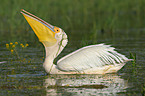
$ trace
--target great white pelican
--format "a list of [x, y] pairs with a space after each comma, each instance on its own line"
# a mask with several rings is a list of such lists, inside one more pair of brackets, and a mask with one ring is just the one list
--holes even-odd
[[109, 45], [100, 44], [96, 45], [92, 45], [81, 48], [65, 56], [59, 60], [58, 61], [56, 65], [54, 64], [53, 63], [54, 60], [60, 53], [66, 45], [68, 41], [66, 33], [60, 28], [52, 25], [48, 23], [34, 15], [22, 9], [21, 12], [33, 30], [38, 38], [40, 42], [42, 42], [45, 48], [46, 54], [45, 60], [43, 64], [44, 67], [47, 73], [48, 72], [50, 74], [99, 74], [112, 73], [116, 72], [122, 68], [125, 64], [126, 62], [132, 60], [130, 59], [129, 59], [123, 55], [115, 51], [114, 48]]

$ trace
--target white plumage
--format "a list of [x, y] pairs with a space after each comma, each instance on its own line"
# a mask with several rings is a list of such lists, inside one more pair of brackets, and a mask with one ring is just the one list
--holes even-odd
[[58, 68], [59, 68], [64, 71], [76, 71], [80, 72], [84, 70], [90, 69], [96, 67], [101, 67], [107, 65], [114, 65], [123, 63], [129, 60], [127, 59], [129, 58], [127, 58], [123, 55], [120, 54], [113, 50], [116, 48], [110, 47], [110, 45], [99, 44], [97, 45], [93, 45], [85, 47], [82, 48], [64, 57], [57, 62], [57, 64]]

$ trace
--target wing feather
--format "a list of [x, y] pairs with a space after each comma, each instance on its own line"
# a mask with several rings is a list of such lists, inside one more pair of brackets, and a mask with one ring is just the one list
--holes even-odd
[[67, 71], [81, 71], [92, 68], [97, 67], [101, 67], [107, 65], [118, 64], [123, 63], [129, 60], [128, 58], [127, 58], [123, 55], [119, 53], [114, 50], [116, 48], [110, 47], [110, 45], [99, 44], [97, 45], [92, 45], [84, 47], [78, 50], [73, 52], [66, 56], [60, 59], [57, 63], [57, 65], [60, 70]]

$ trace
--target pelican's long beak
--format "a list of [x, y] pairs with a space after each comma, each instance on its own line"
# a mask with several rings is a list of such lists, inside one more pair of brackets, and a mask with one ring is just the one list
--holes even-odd
[[51, 25], [43, 20], [32, 14], [22, 9], [21, 12], [31, 27], [39, 39], [39, 41], [46, 45], [47, 47], [51, 46], [55, 44], [57, 40], [55, 38], [55, 33], [54, 26]]

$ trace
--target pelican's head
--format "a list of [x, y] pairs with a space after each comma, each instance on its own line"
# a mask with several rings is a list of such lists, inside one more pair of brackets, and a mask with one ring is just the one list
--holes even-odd
[[[22, 10], [21, 12], [31, 27], [39, 39], [40, 43], [41, 41], [45, 47], [50, 47], [56, 45], [58, 45], [61, 41], [61, 44], [64, 40], [65, 39], [67, 39], [67, 35], [65, 33], [62, 29], [52, 25], [48, 23], [34, 15], [22, 9]], [[67, 40], [65, 40], [66, 43], [65, 42], [63, 46], [65, 46], [67, 44]]]

